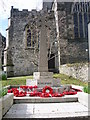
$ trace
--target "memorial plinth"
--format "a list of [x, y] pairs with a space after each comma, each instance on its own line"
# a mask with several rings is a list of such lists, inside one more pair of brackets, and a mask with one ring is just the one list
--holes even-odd
[[57, 79], [53, 78], [53, 73], [51, 72], [34, 72], [33, 77], [35, 81], [36, 79], [37, 83], [38, 88], [39, 87], [43, 87], [47, 85], [48, 86], [56, 87], [60, 87], [60, 79]]

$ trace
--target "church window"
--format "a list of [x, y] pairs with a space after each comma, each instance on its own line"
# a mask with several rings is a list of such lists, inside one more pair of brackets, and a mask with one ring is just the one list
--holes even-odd
[[27, 27], [27, 32], [26, 30], [27, 36], [26, 34], [27, 38], [26, 37], [27, 40], [27, 47], [31, 47], [31, 43], [32, 45], [31, 40], [31, 32], [30, 28]]
[[82, 2], [78, 3], [78, 2], [74, 5], [76, 6], [77, 4], [77, 13], [74, 6], [73, 12], [74, 26], [74, 34], [75, 38], [84, 38], [88, 39], [88, 23], [90, 20], [90, 13], [89, 15], [88, 11], [90, 4], [90, 2]]
[[78, 38], [78, 18], [77, 13], [74, 13], [74, 30], [75, 38]]
[[36, 44], [37, 40], [37, 33], [36, 28], [33, 28], [28, 25], [26, 28], [26, 47], [28, 48], [32, 48], [36, 47], [36, 46], [37, 42]]
[[90, 13], [88, 15], [89, 19], [88, 23], [90, 20]]
[[85, 34], [86, 39], [88, 36], [88, 22], [87, 13], [84, 13], [84, 22]]
[[83, 10], [85, 13], [84, 1], [83, 3]]
[[83, 36], [83, 24], [82, 17], [82, 13], [79, 13], [79, 32], [81, 39]]

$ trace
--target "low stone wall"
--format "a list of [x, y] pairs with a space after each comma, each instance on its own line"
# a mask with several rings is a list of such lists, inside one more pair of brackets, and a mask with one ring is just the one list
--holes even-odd
[[77, 79], [79, 79], [83, 81], [86, 81], [87, 83], [88, 79], [88, 63], [76, 63], [74, 64], [69, 64], [61, 65], [60, 73], [68, 75], [73, 77]]
[[5, 113], [9, 110], [13, 103], [13, 93], [8, 93], [8, 94], [1, 98], [0, 99], [0, 120], [2, 119], [3, 115], [5, 115]]

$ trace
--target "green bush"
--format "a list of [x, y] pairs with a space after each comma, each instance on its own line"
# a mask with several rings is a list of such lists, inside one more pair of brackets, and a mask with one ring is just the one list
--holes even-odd
[[88, 87], [84, 87], [84, 92], [90, 94], [90, 86], [86, 86]]
[[2, 80], [7, 80], [7, 75], [4, 73], [2, 73]]
[[6, 88], [2, 88], [1, 90], [0, 88], [0, 97], [2, 97], [6, 95], [8, 91]]

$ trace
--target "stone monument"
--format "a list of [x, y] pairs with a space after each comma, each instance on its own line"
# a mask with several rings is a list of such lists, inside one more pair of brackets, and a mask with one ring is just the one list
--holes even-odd
[[40, 24], [41, 27], [40, 28], [41, 34], [40, 39], [40, 43], [39, 56], [38, 71], [39, 72], [34, 72], [33, 75], [33, 79], [37, 81], [38, 82], [36, 82], [38, 87], [43, 87], [47, 85], [48, 86], [52, 86], [59, 87], [60, 85], [60, 79], [54, 79], [53, 76], [53, 72], [48, 72], [48, 52], [47, 48], [46, 33], [46, 27], [48, 27], [51, 25], [47, 23], [49, 22], [45, 22], [45, 16], [41, 16], [41, 18], [39, 18], [40, 23], [37, 23], [39, 25]]

